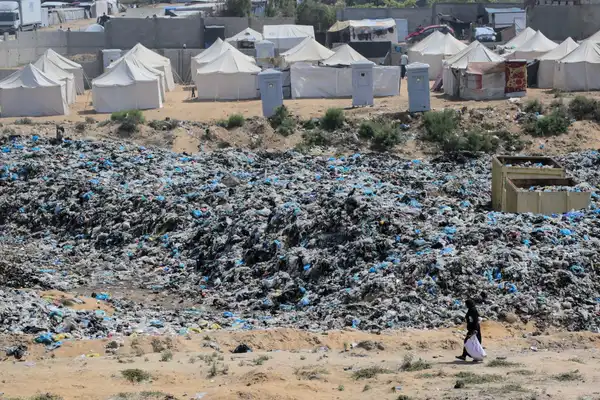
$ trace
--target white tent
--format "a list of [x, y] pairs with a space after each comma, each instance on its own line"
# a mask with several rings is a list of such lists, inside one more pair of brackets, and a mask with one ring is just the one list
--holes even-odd
[[233, 43], [241, 42], [242, 41], [246, 41], [255, 42], [263, 40], [263, 35], [260, 33], [250, 28], [247, 28], [232, 37], [226, 39], [226, 42]]
[[231, 43], [226, 42], [219, 38], [208, 48], [201, 53], [196, 56], [191, 58], [191, 78], [193, 82], [195, 82], [196, 74], [197, 70], [203, 66], [208, 64], [212, 62], [218, 58], [228, 50], [233, 50], [238, 53], [252, 63], [256, 63], [255, 59], [242, 53], [237, 49], [230, 44]]
[[82, 94], [85, 92], [84, 79], [84, 74], [82, 66], [79, 64], [62, 56], [53, 50], [49, 49], [44, 52], [41, 58], [46, 58], [48, 59], [62, 70], [72, 73], [74, 75], [77, 94]]
[[435, 43], [441, 41], [445, 35], [445, 34], [442, 33], [438, 31], [434, 31], [433, 33], [429, 35], [424, 39], [414, 45], [410, 48], [408, 53], [410, 54], [411, 51], [416, 53], [417, 52], [425, 48], [431, 44], [429, 43]]
[[299, 44], [301, 42], [308, 37], [315, 38], [314, 27], [312, 26], [298, 25], [265, 25], [263, 28], [263, 38], [274, 43], [276, 48], [281, 52], [288, 50]]
[[197, 95], [198, 99], [222, 100], [230, 100], [253, 99], [258, 97], [257, 84], [257, 75], [261, 70], [261, 68], [252, 63], [240, 52], [230, 49], [216, 59], [198, 69], [196, 73], [195, 83], [197, 87]]
[[545, 88], [543, 89], [553, 88], [554, 82], [554, 75], [555, 67], [558, 61], [566, 56], [576, 49], [579, 45], [574, 40], [569, 37], [553, 50], [547, 53], [539, 58], [538, 77], [538, 88]]
[[291, 49], [281, 54], [281, 56], [287, 65], [290, 65], [296, 62], [318, 62], [329, 58], [335, 54], [334, 52], [318, 43], [314, 38], [310, 37], [305, 39], [299, 44]]
[[427, 41], [424, 45], [419, 46], [420, 43], [416, 45], [417, 49], [411, 48], [408, 52], [409, 59], [411, 63], [416, 62], [429, 64], [429, 79], [435, 79], [442, 73], [443, 61], [448, 58], [454, 56], [463, 50], [468, 47], [450, 34], [446, 34], [441, 37], [437, 35], [432, 39]]
[[370, 61], [355, 50], [348, 44], [344, 44], [334, 49], [335, 53], [330, 57], [324, 60], [321, 64], [328, 66], [350, 66], [353, 62], [360, 61]]
[[61, 69], [53, 63], [46, 57], [43, 56], [36, 61], [33, 65], [41, 71], [45, 73], [47, 77], [55, 81], [64, 83], [67, 103], [71, 104], [75, 103], [77, 94], [74, 74]]
[[170, 91], [174, 90], [175, 86], [172, 70], [171, 61], [166, 57], [164, 57], [150, 50], [139, 43], [127, 52], [119, 59], [110, 64], [106, 69], [110, 70], [123, 58], [133, 57], [145, 65], [164, 72], [166, 84], [166, 90]]
[[537, 31], [528, 41], [518, 47], [510, 54], [506, 55], [505, 59], [515, 59], [534, 60], [550, 51], [554, 50], [559, 45], [546, 37], [541, 31]]
[[520, 33], [501, 47], [508, 49], [514, 49], [524, 44], [529, 40], [535, 35], [536, 31], [528, 27]]
[[138, 109], [153, 109], [162, 107], [162, 102], [160, 76], [141, 65], [133, 59], [126, 58], [121, 60], [105, 73], [92, 81], [93, 106], [97, 112], [111, 112]]
[[459, 53], [445, 61], [443, 69], [443, 83], [444, 93], [451, 95], [458, 95], [457, 91], [460, 80], [460, 72], [466, 70], [470, 62], [498, 62], [503, 61], [503, 58], [490, 50], [484, 45], [477, 41], [474, 41], [466, 48]]
[[40, 116], [63, 115], [68, 114], [68, 107], [66, 99], [65, 84], [61, 82], [53, 80], [33, 65], [29, 64], [22, 69], [12, 74], [0, 82], [0, 117], [9, 117]]
[[592, 35], [588, 38], [585, 40], [589, 40], [593, 42], [600, 42], [600, 31], [599, 31]]
[[561, 59], [555, 64], [554, 79], [554, 88], [566, 91], [579, 91], [600, 90], [600, 44], [587, 40], [578, 45], [580, 46]]

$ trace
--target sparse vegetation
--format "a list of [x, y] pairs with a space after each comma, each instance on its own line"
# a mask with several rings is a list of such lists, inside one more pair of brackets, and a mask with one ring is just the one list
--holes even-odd
[[366, 140], [370, 140], [372, 149], [376, 151], [385, 151], [391, 149], [402, 141], [397, 126], [391, 123], [380, 123], [376, 121], [363, 121], [360, 126], [358, 132], [359, 137]]
[[477, 374], [472, 372], [466, 371], [462, 371], [454, 375], [461, 381], [465, 384], [483, 384], [488, 383], [499, 382], [503, 380], [503, 376], [492, 374]]
[[229, 371], [229, 367], [227, 365], [216, 363], [218, 362], [214, 361], [213, 362], [209, 370], [209, 377], [215, 377], [218, 375], [227, 375]]
[[583, 380], [583, 376], [580, 374], [579, 370], [576, 370], [572, 371], [559, 374], [554, 376], [554, 379], [563, 382], [575, 381], [579, 381]]
[[112, 121], [107, 119], [102, 121], [97, 124], [98, 127], [104, 127], [110, 124]]
[[414, 358], [412, 354], [406, 354], [404, 357], [403, 362], [400, 367], [401, 370], [405, 372], [412, 372], [419, 371], [431, 368], [431, 363], [425, 361], [420, 358], [416, 361], [413, 360]]
[[127, 380], [132, 383], [139, 383], [150, 379], [151, 377], [150, 373], [140, 369], [127, 369], [121, 371], [122, 376]]
[[111, 121], [120, 122], [119, 132], [126, 133], [133, 133], [138, 131], [138, 125], [145, 123], [145, 118], [141, 110], [130, 110], [126, 111], [122, 111], [111, 113]]
[[316, 128], [318, 123], [319, 122], [314, 120], [316, 119], [308, 119], [310, 120], [306, 120], [303, 124], [303, 128], [307, 130], [311, 130]]
[[568, 132], [568, 128], [570, 124], [570, 121], [567, 114], [562, 109], [556, 109], [547, 115], [539, 118], [534, 118], [524, 124], [524, 132], [535, 137], [545, 137], [561, 135]]
[[180, 121], [176, 119], [172, 119], [168, 118], [162, 121], [158, 120], [153, 120], [148, 123], [148, 126], [156, 130], [161, 131], [170, 131], [175, 129], [180, 126]]
[[172, 360], [173, 358], [173, 354], [170, 350], [166, 350], [161, 353], [161, 362], [168, 362]]
[[445, 374], [442, 370], [437, 370], [439, 371], [428, 373], [422, 373], [417, 375], [417, 378], [424, 379], [442, 378], [446, 376], [446, 372]]
[[598, 120], [599, 114], [598, 116], [599, 103], [594, 99], [585, 97], [585, 96], [578, 95], [570, 101], [568, 107], [569, 111], [574, 118], [578, 120]]
[[269, 117], [269, 121], [272, 127], [280, 134], [284, 136], [288, 136], [294, 133], [296, 127], [296, 123], [289, 111], [285, 105], [283, 105], [276, 108], [273, 116]]
[[366, 384], [363, 388], [363, 390], [361, 391], [365, 392], [371, 390], [371, 386], [368, 384]]
[[63, 397], [61, 396], [49, 393], [44, 393], [46, 394], [37, 394], [27, 399], [29, 400], [63, 400]]
[[215, 122], [215, 125], [225, 128], [229, 127], [228, 126], [228, 121], [225, 119], [220, 119]]
[[495, 367], [502, 368], [517, 367], [521, 365], [522, 364], [511, 362], [506, 360], [500, 359], [496, 359], [492, 360], [486, 364], [489, 367]]
[[344, 391], [345, 389], [344, 385], [340, 384], [338, 387], [338, 391]]
[[14, 128], [6, 127], [3, 130], [3, 134], [6, 135], [16, 135], [16, 130]]
[[166, 393], [158, 391], [144, 391], [136, 393], [119, 393], [109, 399], [112, 400], [160, 400], [169, 399], [173, 397]]
[[270, 358], [269, 357], [265, 355], [262, 355], [257, 358], [253, 360], [254, 364], [258, 366], [259, 365], [263, 365], [266, 360], [267, 362]]
[[424, 139], [431, 142], [440, 143], [447, 141], [448, 137], [454, 134], [454, 133], [458, 127], [459, 117], [458, 113], [454, 110], [450, 109], [446, 109], [442, 111], [429, 111], [423, 115], [423, 124], [426, 133]]
[[31, 125], [33, 124], [33, 120], [31, 118], [27, 118], [27, 117], [25, 118], [18, 119], [13, 122], [17, 125]]
[[339, 129], [343, 126], [345, 120], [345, 116], [343, 110], [339, 108], [329, 108], [325, 114], [322, 118], [320, 122], [320, 126], [324, 129], [329, 131], [333, 131]]
[[396, 400], [411, 400], [411, 397], [407, 395], [401, 394], [401, 396], [400, 394]]
[[230, 146], [232, 145], [228, 142], [222, 140], [217, 143], [217, 147], [220, 149], [224, 149], [232, 147]]
[[518, 369], [520, 370], [509, 371], [508, 374], [511, 374], [525, 376], [532, 376], [536, 374], [532, 371], [523, 369]]
[[331, 142], [330, 133], [319, 130], [313, 130], [315, 131], [303, 132], [303, 141], [301, 144], [299, 151], [304, 147], [309, 148], [315, 146], [327, 146], [331, 145], [332, 140]]
[[376, 366], [364, 368], [354, 372], [352, 375], [353, 379], [357, 380], [364, 379], [371, 379], [375, 377], [379, 374], [387, 374], [392, 373], [392, 371]]
[[95, 124], [97, 122], [94, 118], [87, 116], [85, 119], [85, 123], [88, 124]]
[[527, 113], [535, 113], [542, 114], [544, 110], [544, 107], [541, 101], [537, 99], [533, 99], [526, 102], [523, 108], [523, 111]]
[[324, 374], [325, 376], [330, 373], [324, 368], [320, 366], [305, 366], [307, 367], [302, 367], [295, 370], [295, 374], [298, 379], [305, 380], [320, 380]]
[[227, 129], [232, 129], [237, 127], [241, 127], [245, 124], [245, 119], [243, 115], [239, 114], [232, 114], [234, 115], [230, 115], [227, 121]]
[[574, 358], [570, 358], [568, 361], [577, 363], [581, 364], [585, 364], [585, 363], [581, 358], [577, 357], [572, 357]]
[[166, 349], [165, 348], [162, 342], [159, 338], [153, 338], [151, 341], [151, 345], [154, 353], [160, 353], [164, 351]]

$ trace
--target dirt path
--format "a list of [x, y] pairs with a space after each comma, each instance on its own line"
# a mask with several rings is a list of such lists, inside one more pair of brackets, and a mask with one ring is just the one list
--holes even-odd
[[[26, 362], [7, 360], [0, 363], [4, 396], [27, 396], [48, 392], [60, 395], [67, 399], [108, 399], [120, 393], [161, 392], [180, 398], [193, 398], [199, 393], [204, 393], [203, 399], [307, 399], [540, 399], [544, 398], [567, 399], [600, 399], [600, 367], [598, 363], [600, 338], [590, 333], [557, 333], [550, 335], [532, 336], [535, 328], [506, 326], [496, 323], [484, 323], [484, 340], [490, 357], [482, 364], [456, 362], [453, 357], [460, 351], [462, 332], [456, 329], [428, 331], [391, 331], [377, 335], [353, 331], [315, 333], [287, 329], [247, 332], [212, 331], [169, 339], [143, 336], [125, 338], [125, 345], [119, 348], [116, 355], [106, 355], [104, 348], [109, 340], [67, 342], [52, 354], [46, 353], [41, 345], [30, 345], [33, 353]], [[133, 384], [123, 378], [121, 371], [136, 368], [149, 372], [151, 380]], [[402, 371], [401, 366], [406, 355], [413, 355], [413, 364], [421, 357], [430, 368], [418, 371]], [[164, 353], [153, 352], [152, 339], [155, 346], [172, 347], [173, 360], [161, 361]], [[242, 342], [253, 348], [255, 353], [231, 354], [230, 350]], [[366, 340], [376, 342], [371, 350], [350, 347]], [[208, 346], [208, 338], [223, 351], [216, 352]], [[459, 380], [464, 387], [454, 389]]]

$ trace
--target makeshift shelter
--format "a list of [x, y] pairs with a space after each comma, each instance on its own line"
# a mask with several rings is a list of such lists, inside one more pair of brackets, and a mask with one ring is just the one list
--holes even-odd
[[327, 66], [350, 66], [353, 62], [360, 61], [370, 61], [355, 50], [348, 44], [344, 44], [334, 49], [335, 53], [330, 57], [322, 61], [321, 64]]
[[539, 58], [538, 76], [537, 83], [538, 88], [542, 88], [546, 89], [554, 87], [554, 73], [557, 62], [566, 56], [580, 46], [573, 39], [569, 37], [553, 50], [547, 53]]
[[537, 32], [529, 27], [528, 27], [520, 33], [509, 41], [505, 45], [501, 46], [507, 50], [514, 49], [524, 44], [532, 38]]
[[466, 70], [470, 62], [498, 62], [503, 61], [503, 58], [490, 50], [484, 45], [477, 41], [474, 41], [466, 48], [459, 53], [445, 61], [443, 69], [443, 85], [444, 93], [454, 96], [458, 96], [458, 91], [461, 73]]
[[255, 59], [242, 53], [230, 44], [231, 43], [226, 42], [219, 38], [208, 48], [201, 53], [196, 56], [191, 58], [191, 80], [195, 82], [196, 75], [196, 71], [203, 66], [208, 64], [220, 57], [224, 53], [229, 50], [233, 50], [241, 55], [246, 58], [249, 62], [256, 63]]
[[541, 31], [537, 31], [527, 42], [515, 48], [513, 52], [505, 56], [506, 59], [515, 59], [534, 60], [539, 58], [543, 55], [555, 49], [559, 45], [546, 37]]
[[48, 77], [55, 81], [64, 83], [67, 104], [71, 104], [75, 103], [77, 94], [74, 74], [61, 69], [53, 63], [46, 57], [40, 57], [33, 65], [41, 71], [45, 73]]
[[489, 100], [500, 99], [508, 97], [520, 97], [526, 95], [527, 87], [527, 81], [526, 62], [518, 60], [513, 61], [494, 62], [469, 63], [467, 68], [461, 75], [459, 93], [460, 98], [468, 100]]
[[285, 63], [285, 64], [290, 65], [297, 62], [318, 62], [329, 58], [335, 54], [334, 52], [318, 43], [314, 38], [310, 37], [305, 39], [295, 47], [281, 54], [281, 57]]
[[589, 40], [585, 40], [575, 49], [556, 63], [554, 73], [554, 88], [564, 91], [579, 91], [600, 90], [600, 44]]
[[260, 33], [250, 28], [247, 28], [232, 37], [226, 39], [226, 42], [234, 45], [239, 48], [254, 48], [254, 43], [263, 40], [263, 35]]
[[171, 91], [175, 89], [175, 85], [173, 76], [171, 63], [169, 59], [158, 54], [139, 43], [127, 52], [119, 59], [110, 64], [107, 68], [109, 70], [113, 68], [122, 58], [134, 58], [143, 64], [149, 67], [162, 71], [164, 75], [166, 83], [166, 90]]
[[[443, 36], [436, 35], [430, 40], [425, 39], [424, 41], [416, 45], [408, 51], [408, 56], [411, 63], [415, 62], [429, 64], [429, 79], [436, 79], [442, 73], [443, 61], [448, 58], [454, 56], [463, 50], [468, 47], [450, 34], [444, 34], [439, 33]], [[424, 45], [421, 44], [426, 41]]]
[[111, 112], [135, 109], [150, 109], [161, 108], [163, 104], [161, 92], [160, 76], [138, 62], [133, 58], [124, 58], [119, 61], [109, 70], [99, 77], [92, 81], [92, 96], [94, 109], [98, 112]]
[[302, 42], [305, 39], [309, 37], [314, 38], [315, 35], [313, 26], [297, 25], [265, 25], [263, 28], [263, 38], [270, 41], [275, 44], [275, 48], [282, 52], [290, 49]]
[[0, 117], [7, 117], [50, 116], [55, 115], [67, 115], [69, 110], [66, 99], [66, 89], [64, 83], [52, 79], [46, 74], [30, 63], [22, 69], [12, 74], [0, 82]]
[[241, 53], [235, 49], [229, 49], [216, 59], [198, 69], [196, 73], [195, 83], [197, 87], [197, 95], [198, 99], [222, 100], [230, 100], [253, 99], [258, 98], [257, 81], [257, 75], [261, 70], [261, 68], [252, 63]]
[[74, 76], [77, 94], [84, 94], [85, 90], [84, 79], [84, 73], [83, 69], [81, 65], [69, 59], [62, 56], [53, 50], [51, 49], [47, 49], [40, 58], [45, 58], [53, 63], [58, 67], [63, 70], [73, 74]]
[[337, 21], [327, 32], [327, 43], [333, 43], [337, 42], [341, 43], [358, 42], [397, 42], [398, 39], [396, 29], [396, 20], [390, 18], [385, 19], [369, 19], [357, 20]]

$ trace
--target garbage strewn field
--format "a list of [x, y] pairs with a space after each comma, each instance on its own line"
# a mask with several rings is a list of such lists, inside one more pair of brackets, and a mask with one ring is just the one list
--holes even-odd
[[[427, 328], [447, 326], [462, 322], [466, 297], [477, 297], [483, 317], [502, 320], [515, 314], [524, 322], [534, 321], [540, 329], [553, 326], [576, 330], [599, 330], [600, 286], [597, 271], [600, 233], [595, 190], [590, 210], [554, 216], [515, 215], [490, 212], [490, 158], [404, 160], [388, 155], [355, 154], [347, 157], [312, 157], [293, 152], [257, 154], [236, 150], [188, 155], [112, 142], [65, 141], [57, 145], [44, 138], [5, 138], [0, 147], [0, 262], [0, 332], [37, 334], [38, 340], [51, 348], [63, 338], [105, 337], [112, 332], [187, 332], [213, 328], [254, 329], [277, 326], [322, 330], [349, 327], [372, 331], [404, 327]], [[595, 189], [600, 181], [598, 152], [587, 152], [559, 157], [569, 174]], [[72, 307], [82, 300], [47, 301], [37, 292], [19, 288], [56, 289], [68, 292], [82, 292], [110, 305], [113, 310], [81, 310]]]

